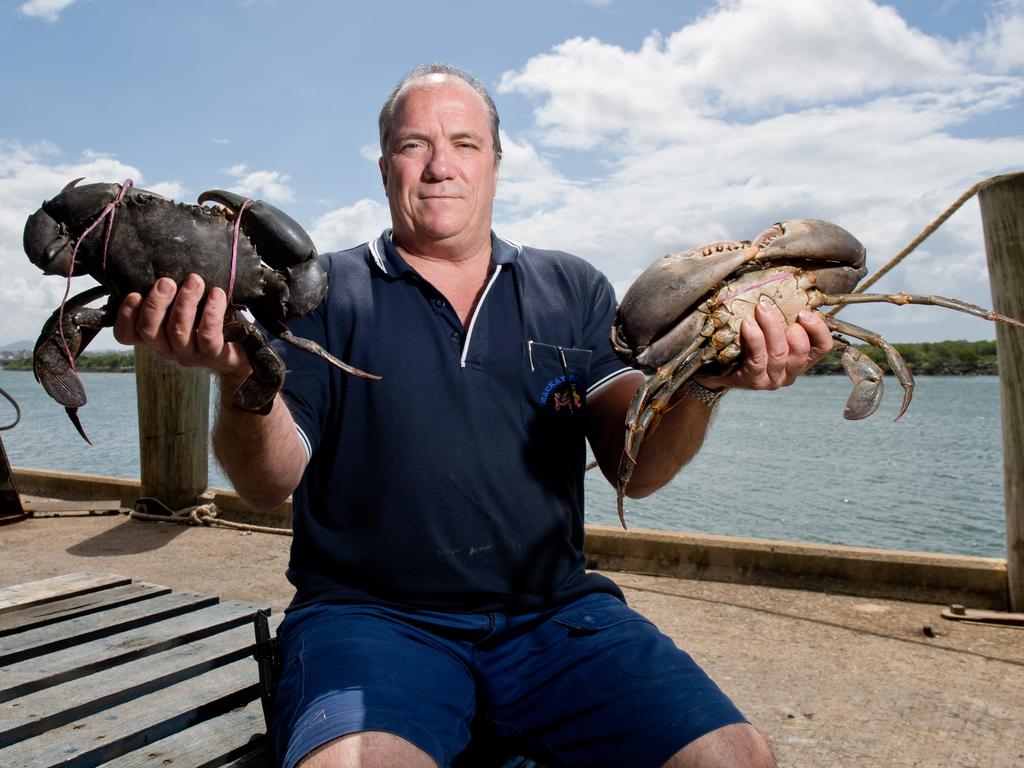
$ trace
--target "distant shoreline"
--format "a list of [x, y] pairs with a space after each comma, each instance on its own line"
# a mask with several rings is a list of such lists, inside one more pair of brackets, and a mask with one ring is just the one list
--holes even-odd
[[[995, 341], [975, 341], [949, 340], [949, 341], [915, 343], [897, 343], [893, 345], [902, 356], [915, 376], [926, 375], [999, 375]], [[86, 353], [75, 362], [77, 370], [88, 372], [110, 372], [127, 373], [134, 372], [134, 352], [108, 352]], [[807, 372], [812, 375], [844, 375], [840, 353], [832, 352]], [[26, 352], [15, 357], [0, 360], [0, 369], [32, 371], [31, 354]], [[856, 346], [888, 372], [889, 367], [883, 350], [865, 344]]]

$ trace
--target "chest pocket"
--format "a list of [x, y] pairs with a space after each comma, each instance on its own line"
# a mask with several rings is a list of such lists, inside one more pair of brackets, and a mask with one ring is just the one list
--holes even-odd
[[522, 354], [523, 375], [526, 391], [522, 400], [523, 422], [527, 435], [525, 458], [533, 476], [548, 487], [551, 494], [570, 495], [576, 491], [576, 480], [585, 460], [585, 418], [586, 396], [592, 351], [528, 341], [523, 343]]
[[531, 340], [523, 343], [523, 353], [524, 379], [527, 390], [523, 403], [525, 420], [529, 423], [537, 419], [550, 420], [554, 423], [562, 422], [566, 425], [582, 423], [586, 402], [586, 392], [589, 382], [589, 373], [592, 350], [552, 345]]

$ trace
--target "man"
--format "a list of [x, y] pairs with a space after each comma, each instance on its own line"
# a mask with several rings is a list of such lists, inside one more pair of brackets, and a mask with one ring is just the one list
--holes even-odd
[[[213, 445], [241, 496], [257, 506], [274, 505], [293, 493], [294, 540], [288, 576], [298, 590], [279, 633], [285, 658], [274, 721], [279, 758], [284, 766], [447, 766], [464, 750], [472, 731], [489, 733], [548, 766], [773, 766], [763, 739], [685, 653], [624, 604], [619, 588], [603, 576], [586, 573], [582, 550], [584, 437], [609, 479], [617, 473], [626, 410], [643, 377], [618, 363], [607, 340], [615, 306], [611, 286], [594, 268], [570, 255], [513, 245], [490, 232], [500, 156], [498, 121], [492, 100], [474, 78], [444, 65], [430, 65], [416, 70], [396, 88], [380, 113], [381, 172], [394, 228], [364, 246], [326, 257], [330, 289], [319, 309], [292, 324], [292, 329], [382, 380], [375, 382], [344, 376], [314, 357], [289, 351], [286, 389], [265, 418], [235, 410], [229, 398], [250, 370], [243, 355], [221, 335], [225, 295], [215, 288], [197, 317], [203, 282], [191, 275], [180, 288], [163, 279], [147, 297], [129, 296], [114, 331], [123, 343], [145, 343], [184, 365], [203, 365], [219, 373], [222, 396]], [[628, 490], [641, 497], [664, 485], [699, 449], [718, 393], [730, 388], [772, 389], [789, 384], [832, 346], [825, 324], [808, 313], [788, 328], [766, 305], [742, 329], [746, 363], [729, 377], [707, 378], [681, 395], [645, 444]]]

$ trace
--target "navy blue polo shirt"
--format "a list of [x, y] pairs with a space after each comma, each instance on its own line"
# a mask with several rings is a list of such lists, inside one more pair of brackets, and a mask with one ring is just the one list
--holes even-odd
[[603, 275], [577, 256], [516, 245], [492, 235], [492, 273], [467, 328], [443, 296], [404, 261], [386, 233], [368, 244], [322, 257], [329, 279], [329, 290], [317, 310], [289, 324], [294, 334], [314, 340], [344, 361], [383, 378], [378, 382], [347, 376], [316, 357], [277, 343], [288, 367], [284, 395], [311, 457], [293, 499], [293, 543], [287, 576], [298, 590], [291, 608], [319, 601], [386, 603], [403, 607], [468, 612], [541, 610], [596, 590], [621, 595], [611, 580], [586, 572], [583, 551], [583, 484], [587, 395], [627, 371], [608, 343], [615, 309], [614, 291]]

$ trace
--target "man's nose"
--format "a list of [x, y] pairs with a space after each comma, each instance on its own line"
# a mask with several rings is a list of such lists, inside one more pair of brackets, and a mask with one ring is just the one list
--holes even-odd
[[434, 146], [424, 170], [424, 175], [427, 179], [434, 180], [440, 180], [452, 177], [452, 169], [451, 156], [449, 148], [442, 146]]

